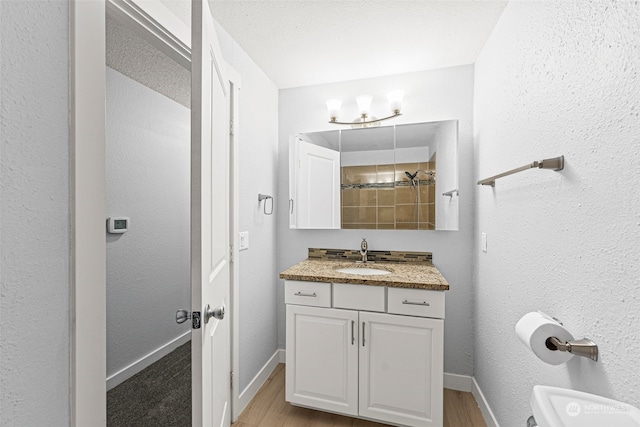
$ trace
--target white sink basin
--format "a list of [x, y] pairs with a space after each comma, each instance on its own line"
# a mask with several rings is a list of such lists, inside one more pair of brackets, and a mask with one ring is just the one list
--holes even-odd
[[348, 274], [361, 275], [387, 275], [391, 273], [389, 271], [372, 268], [368, 268], [364, 267], [360, 268], [355, 267], [346, 268], [336, 269], [335, 271], [342, 273]]
[[630, 405], [600, 396], [573, 390], [547, 386], [536, 385], [533, 389], [531, 400], [531, 407], [538, 427], [601, 427], [607, 426], [624, 427], [640, 427], [640, 410]]

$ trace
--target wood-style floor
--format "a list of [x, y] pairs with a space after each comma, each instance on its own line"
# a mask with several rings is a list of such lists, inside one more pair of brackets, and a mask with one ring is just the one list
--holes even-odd
[[[284, 364], [279, 364], [261, 389], [240, 416], [234, 427], [322, 427], [326, 426], [337, 427], [379, 427], [387, 425], [293, 406], [285, 401], [285, 375]], [[475, 400], [471, 393], [444, 389], [444, 427], [487, 427]]]

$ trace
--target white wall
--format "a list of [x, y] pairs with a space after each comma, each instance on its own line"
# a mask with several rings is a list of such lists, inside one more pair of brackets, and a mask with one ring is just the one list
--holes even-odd
[[[240, 269], [240, 326], [239, 354], [240, 360], [239, 384], [242, 392], [278, 348], [276, 300], [277, 272], [276, 267], [276, 216], [279, 208], [277, 204], [279, 200], [277, 184], [278, 146], [277, 134], [278, 118], [278, 92], [276, 87], [230, 36], [220, 26], [216, 25], [223, 55], [226, 61], [241, 75], [242, 83], [239, 97], [240, 115], [239, 119], [240, 169], [240, 230], [249, 232], [250, 249], [241, 252], [239, 257]], [[258, 203], [258, 193], [268, 194], [275, 197], [274, 214], [270, 216], [263, 215], [263, 205]]]
[[[107, 378], [168, 344], [191, 330], [189, 321], [179, 326], [175, 321], [175, 310], [190, 307], [190, 110], [174, 101], [107, 67], [106, 96], [106, 216], [125, 216], [131, 219], [131, 229], [123, 234], [107, 234]], [[118, 379], [118, 384], [141, 369], [134, 369]], [[149, 363], [141, 363], [139, 368], [144, 368]]]
[[[386, 93], [395, 89], [405, 90], [403, 116], [394, 119], [397, 124], [453, 119], [460, 120], [459, 146], [461, 173], [460, 231], [358, 230], [289, 230], [288, 225], [288, 200], [284, 195], [275, 201], [278, 218], [278, 273], [306, 258], [308, 247], [345, 248], [358, 248], [361, 237], [366, 237], [371, 250], [432, 251], [434, 263], [450, 283], [452, 289], [446, 293], [447, 317], [445, 324], [445, 372], [469, 375], [473, 374], [472, 357], [473, 348], [472, 325], [472, 260], [471, 245], [473, 233], [472, 215], [473, 195], [473, 146], [472, 142], [473, 66], [463, 66], [451, 68], [370, 79], [280, 90], [279, 121], [279, 194], [288, 195], [288, 148], [289, 134], [335, 129], [335, 125], [329, 124], [325, 100], [340, 97], [344, 100], [342, 117], [358, 117], [354, 98], [363, 93], [374, 94], [373, 113], [381, 116], [387, 110]], [[278, 305], [279, 347], [285, 349], [285, 318], [283, 280], [278, 282]]]
[[[458, 188], [458, 173], [459, 169], [457, 160], [458, 146], [450, 143], [457, 139], [457, 124], [454, 122], [447, 122], [440, 125], [434, 136], [437, 148], [436, 153], [436, 168], [437, 172], [436, 181], [436, 229], [443, 230], [454, 230], [458, 228], [459, 216], [459, 197], [455, 194], [450, 197], [441, 194]], [[442, 165], [448, 165], [443, 168]]]
[[[640, 190], [638, 174], [640, 167], [640, 8], [639, 2], [545, 2], [511, 1], [476, 64], [475, 135], [477, 166], [476, 178], [484, 178], [536, 160], [565, 154], [566, 165], [562, 173], [544, 170], [528, 171], [496, 181], [496, 188], [476, 187], [477, 210], [474, 258], [478, 266], [474, 274], [475, 301], [475, 376], [502, 426], [523, 425], [530, 412], [529, 399], [533, 385], [542, 384], [572, 388], [612, 397], [640, 407], [640, 345], [638, 334], [640, 330]], [[578, 357], [561, 366], [548, 366], [533, 356], [516, 338], [513, 326], [524, 313], [538, 309], [559, 318], [576, 337], [591, 337], [600, 347], [600, 359], [597, 363]], [[478, 246], [480, 232], [488, 232], [488, 253], [481, 253]]]
[[400, 148], [385, 150], [342, 151], [340, 158], [340, 167], [353, 166], [382, 165], [396, 163], [404, 163], [427, 162], [430, 160], [430, 147], [425, 147]]
[[68, 28], [69, 14], [67, 1], [49, 1], [27, 2], [2, 0], [0, 4], [0, 182], [0, 295], [0, 424], [8, 426], [63, 426], [69, 424], [69, 202], [69, 185]]
[[396, 148], [391, 156], [386, 159], [393, 158], [395, 164], [404, 163], [427, 162], [431, 159], [432, 155], [431, 147], [427, 145], [428, 146], [423, 147], [401, 148]]

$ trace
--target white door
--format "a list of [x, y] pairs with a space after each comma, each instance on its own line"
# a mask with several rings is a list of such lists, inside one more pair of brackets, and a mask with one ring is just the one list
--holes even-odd
[[229, 136], [226, 87], [224, 75], [225, 65], [220, 50], [207, 0], [193, 0], [192, 5], [192, 109], [191, 213], [192, 311], [201, 313], [200, 329], [192, 329], [192, 365], [193, 427], [225, 427], [230, 425], [230, 315], [223, 313], [229, 302], [230, 260], [229, 225]]
[[297, 148], [298, 139], [295, 135], [290, 135], [289, 142], [289, 227], [293, 229], [297, 228], [296, 212], [297, 210], [297, 199], [296, 190], [298, 172], [297, 168], [299, 163], [298, 159]]
[[340, 211], [340, 152], [299, 140], [297, 142], [298, 164], [298, 173], [296, 193], [297, 213], [297, 228], [318, 228], [337, 229], [341, 228]]
[[364, 330], [360, 352], [360, 378], [359, 415], [385, 421], [410, 426], [442, 426], [443, 420], [443, 319], [435, 319], [360, 312], [360, 327]]
[[293, 305], [289, 304], [286, 307], [286, 400], [292, 403], [349, 415], [357, 415], [358, 411], [357, 391], [358, 385], [358, 312], [354, 311]]

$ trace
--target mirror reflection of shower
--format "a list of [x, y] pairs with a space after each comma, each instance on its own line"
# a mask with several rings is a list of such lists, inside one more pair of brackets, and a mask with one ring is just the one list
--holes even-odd
[[421, 172], [433, 179], [434, 182], [435, 180], [435, 172], [433, 171], [427, 171], [420, 169], [411, 174], [410, 172], [406, 171], [404, 172], [407, 177], [408, 177], [410, 182], [413, 188], [414, 187], [419, 186], [419, 180], [417, 177], [418, 173]]
[[[435, 185], [435, 171], [428, 171], [421, 169], [419, 169], [414, 172], [404, 171], [404, 173], [408, 180], [411, 187], [411, 191], [413, 195], [413, 202], [411, 207], [410, 222], [418, 222], [424, 221], [424, 218], [420, 218], [420, 203], [425, 201], [420, 201], [420, 185]], [[419, 173], [420, 174], [426, 175], [421, 181]]]
[[[339, 218], [341, 229], [458, 230], [458, 199], [441, 195], [458, 185], [457, 120], [448, 120], [439, 122], [413, 123], [373, 128], [334, 130], [291, 135], [290, 142], [294, 161], [290, 162], [290, 176], [295, 178], [290, 183], [291, 194], [297, 195], [297, 200], [289, 203], [290, 228], [308, 228], [323, 229], [321, 225], [339, 216], [313, 210], [318, 217], [314, 222], [300, 224], [300, 211], [309, 211], [312, 198], [315, 204], [317, 197], [302, 197], [309, 190], [301, 185], [301, 178], [328, 182], [329, 178], [301, 174], [300, 168], [294, 166], [305, 160], [306, 150], [302, 150], [303, 143], [339, 153], [341, 174], [338, 195], [333, 188], [325, 193], [331, 201], [322, 204], [328, 206], [340, 206]], [[333, 169], [326, 168], [333, 174]]]

